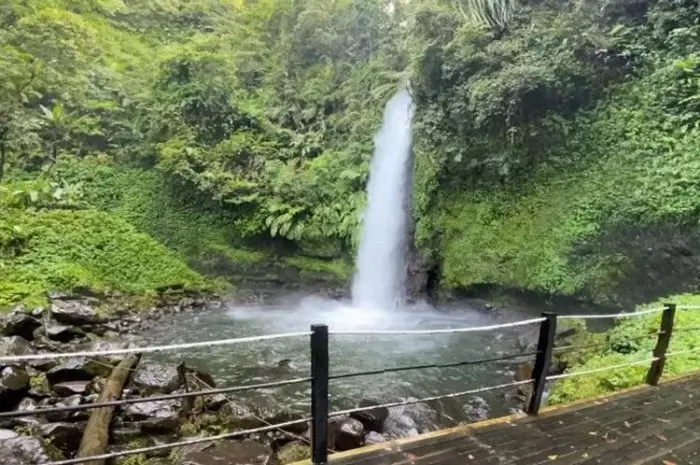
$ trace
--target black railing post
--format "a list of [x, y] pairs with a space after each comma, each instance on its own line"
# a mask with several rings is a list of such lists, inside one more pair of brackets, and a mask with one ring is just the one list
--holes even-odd
[[646, 379], [646, 383], [653, 386], [657, 385], [663, 372], [666, 353], [671, 339], [676, 308], [676, 304], [670, 303], [664, 305], [664, 310], [662, 316], [661, 322], [656, 345], [653, 351], [653, 356], [656, 360], [652, 361], [651, 365], [647, 373]]
[[310, 342], [311, 356], [311, 405], [312, 425], [311, 429], [312, 451], [312, 464], [317, 465], [326, 465], [328, 456], [327, 434], [328, 424], [328, 416], [329, 352], [328, 329], [327, 325], [312, 325]]
[[541, 323], [539, 333], [536, 359], [532, 374], [533, 385], [529, 403], [526, 409], [526, 413], [530, 415], [536, 415], [539, 411], [544, 391], [547, 376], [551, 362], [557, 324], [557, 318], [555, 313], [546, 312], [541, 315], [546, 319]]

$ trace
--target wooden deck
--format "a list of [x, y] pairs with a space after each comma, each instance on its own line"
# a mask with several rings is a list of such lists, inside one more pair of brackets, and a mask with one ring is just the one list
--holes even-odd
[[700, 463], [700, 374], [664, 383], [658, 387], [647, 387], [631, 390], [608, 397], [559, 408], [546, 410], [537, 417], [509, 417], [458, 427], [413, 438], [364, 448], [331, 456], [331, 465], [410, 465], [519, 464], [524, 465], [547, 464], [557, 465], [584, 464], [620, 465], [641, 464], [675, 465]]

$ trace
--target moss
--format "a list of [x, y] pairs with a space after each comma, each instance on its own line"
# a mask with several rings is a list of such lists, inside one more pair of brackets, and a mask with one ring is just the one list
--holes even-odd
[[0, 222], [24, 231], [26, 238], [20, 249], [15, 252], [11, 260], [5, 259], [0, 269], [0, 309], [22, 300], [30, 306], [45, 304], [45, 293], [54, 290], [69, 290], [79, 286], [87, 287], [99, 291], [120, 291], [133, 294], [138, 294], [172, 286], [182, 286], [187, 289], [205, 289], [208, 283], [202, 276], [192, 270], [176, 256], [146, 234], [141, 233], [121, 218], [112, 214], [90, 210], [82, 211], [54, 211], [32, 212], [21, 210], [9, 210], [0, 218]]
[[297, 256], [286, 258], [285, 263], [290, 266], [298, 270], [302, 277], [318, 279], [333, 282], [346, 282], [351, 278], [353, 270], [352, 266], [347, 262], [341, 259], [323, 259], [317, 258]]
[[290, 442], [281, 447], [276, 455], [278, 460], [281, 465], [292, 463], [308, 459], [310, 458], [310, 446], [307, 444], [303, 444], [292, 442]]
[[41, 395], [51, 395], [51, 388], [45, 373], [41, 373], [30, 377], [30, 387]]

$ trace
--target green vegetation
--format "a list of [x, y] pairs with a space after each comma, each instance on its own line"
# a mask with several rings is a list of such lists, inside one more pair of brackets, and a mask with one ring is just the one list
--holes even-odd
[[[548, 403], [559, 403], [596, 396], [608, 392], [634, 386], [643, 383], [650, 364], [645, 362], [651, 359], [656, 340], [661, 318], [660, 312], [644, 316], [620, 320], [614, 328], [604, 333], [581, 333], [577, 336], [576, 345], [587, 345], [600, 344], [604, 347], [596, 347], [573, 353], [564, 357], [569, 372], [580, 372], [639, 361], [644, 363], [637, 366], [619, 368], [561, 380], [555, 383]], [[667, 354], [680, 353], [667, 358], [664, 368], [664, 378], [698, 370], [700, 363], [700, 339], [697, 332], [700, 327], [700, 312], [693, 310], [685, 310], [677, 309], [674, 321], [674, 328]], [[676, 295], [663, 300], [665, 302], [675, 302], [679, 305], [700, 305], [700, 295]], [[660, 306], [661, 302], [640, 308], [644, 309]]]
[[625, 2], [592, 0], [584, 2], [521, 1], [505, 30], [476, 29], [451, 17], [448, 12], [430, 11], [421, 17], [423, 39], [429, 43], [416, 70], [417, 136], [416, 198], [418, 225], [417, 239], [434, 260], [442, 265], [442, 284], [449, 289], [465, 288], [482, 283], [495, 283], [549, 293], [583, 296], [604, 303], [620, 304], [646, 302], [666, 293], [697, 290], [697, 267], [692, 255], [698, 234], [698, 179], [700, 173], [697, 59], [700, 48], [691, 38], [699, 32], [691, 4], [669, 0]]
[[202, 288], [205, 280], [190, 268], [212, 276], [315, 280], [331, 283], [345, 282], [351, 273], [348, 259], [354, 244], [372, 142], [384, 102], [406, 77], [400, 7], [390, 14], [380, 1], [261, 0], [253, 3], [232, 0], [138, 2], [10, 1], [0, 7], [0, 168], [2, 230], [0, 307], [18, 300], [38, 302], [47, 290], [83, 286], [140, 293], [175, 284]]
[[418, 0], [387, 3], [382, 0], [197, 0], [125, 1], [8, 0], [0, 9], [0, 307], [18, 300], [39, 301], [47, 290], [84, 286], [141, 294], [177, 284], [201, 290], [211, 277], [242, 281], [346, 283], [350, 277], [373, 140], [385, 101], [400, 87], [408, 84], [415, 103], [414, 215], [417, 246], [437, 270], [441, 288], [449, 292], [486, 284], [581, 297], [604, 304], [623, 305], [651, 301], [665, 294], [697, 291], [700, 202], [700, 44], [694, 4], [680, 0]]

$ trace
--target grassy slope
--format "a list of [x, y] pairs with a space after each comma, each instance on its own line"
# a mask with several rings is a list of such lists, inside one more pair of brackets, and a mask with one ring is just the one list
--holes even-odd
[[[661, 318], [660, 312], [642, 317], [621, 320], [614, 328], [606, 333], [594, 335], [583, 334], [577, 344], [595, 342], [608, 343], [605, 347], [572, 355], [572, 363], [568, 371], [573, 372], [585, 371], [632, 362], [650, 360]], [[645, 363], [639, 366], [627, 367], [565, 379], [555, 383], [548, 403], [560, 403], [594, 396], [643, 383], [649, 364]], [[674, 321], [674, 329], [668, 353], [685, 351], [700, 350], [700, 340], [697, 329], [700, 328], [700, 311], [678, 309]], [[669, 357], [665, 363], [664, 376], [670, 376], [695, 371], [700, 368], [700, 351]], [[679, 305], [700, 305], [700, 295], [686, 295], [669, 296], [662, 302], [675, 302]], [[652, 305], [656, 307], [661, 306], [661, 301]], [[648, 305], [641, 308], [652, 307]]]
[[59, 211], [31, 212], [7, 209], [8, 217], [2, 220], [11, 224], [14, 230], [19, 232], [22, 244], [13, 259], [4, 259], [0, 268], [0, 309], [22, 300], [29, 304], [42, 304], [45, 299], [45, 292], [53, 290], [67, 290], [77, 286], [87, 286], [96, 290], [116, 290], [131, 293], [145, 293], [161, 287], [179, 285], [195, 289], [206, 287], [205, 279], [185, 265], [180, 259], [147, 235], [139, 232], [123, 219], [103, 212], [91, 211]]
[[204, 274], [238, 279], [244, 279], [252, 275], [261, 278], [277, 279], [282, 273], [289, 279], [310, 280], [332, 284], [347, 282], [352, 272], [352, 265], [344, 259], [328, 259], [305, 256], [274, 244], [264, 243], [259, 244], [242, 240], [236, 221], [214, 203], [188, 189], [173, 184], [158, 170], [115, 168], [95, 158], [89, 158], [80, 162], [68, 160], [57, 171], [57, 175], [74, 183], [82, 183], [88, 196], [86, 200], [100, 210], [111, 212], [125, 219], [139, 230], [150, 235], [178, 254], [186, 262]]

